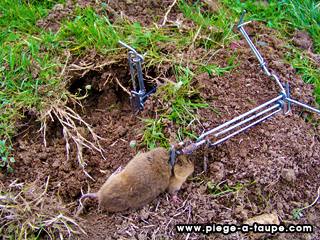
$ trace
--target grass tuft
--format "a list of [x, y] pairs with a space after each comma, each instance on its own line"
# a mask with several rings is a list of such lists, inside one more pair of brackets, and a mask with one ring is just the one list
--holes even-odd
[[313, 93], [316, 95], [316, 101], [319, 105], [320, 103], [320, 69], [318, 60], [317, 60], [313, 54], [307, 53], [303, 51], [300, 49], [292, 47], [288, 46], [290, 47], [287, 47], [290, 51], [287, 52], [285, 61], [290, 64], [297, 70], [296, 73], [298, 74], [302, 74], [302, 79], [307, 83], [311, 84], [315, 84], [316, 86]]
[[[180, 64], [178, 65], [174, 65], [174, 70], [176, 78], [176, 82], [168, 81], [168, 84], [161, 86], [157, 91], [156, 98], [160, 100], [162, 108], [158, 109], [156, 119], [141, 119], [146, 122], [147, 122], [146, 129], [143, 136], [146, 145], [152, 149], [155, 145], [159, 144], [167, 148], [169, 147], [169, 141], [176, 140], [179, 142], [186, 138], [198, 138], [196, 137], [200, 132], [198, 126], [202, 127], [201, 119], [205, 119], [198, 114], [199, 108], [211, 108], [214, 112], [219, 113], [202, 99], [197, 91], [200, 87], [195, 88], [193, 81], [196, 74], [192, 72], [188, 66], [184, 67]], [[175, 135], [174, 140], [172, 133], [169, 140], [162, 131], [161, 131], [164, 125], [179, 126], [179, 131]]]
[[282, 1], [287, 15], [289, 19], [289, 23], [294, 27], [300, 30], [306, 30], [311, 37], [313, 38], [314, 42], [315, 52], [319, 54], [320, 48], [320, 38], [319, 40], [320, 32], [320, 8], [319, 1], [311, 0], [300, 1], [298, 0], [286, 0]]
[[0, 234], [6, 238], [15, 239], [37, 239], [41, 237], [47, 236], [51, 239], [63, 239], [66, 234], [69, 238], [73, 234], [86, 234], [79, 224], [73, 219], [64, 215], [62, 212], [64, 208], [54, 196], [48, 197], [47, 189], [49, 182], [49, 177], [48, 177], [45, 185], [39, 188], [40, 183], [37, 181], [29, 185], [15, 181], [8, 186], [8, 189], [1, 189], [0, 204], [0, 211], [1, 221]]
[[226, 181], [221, 182], [216, 185], [210, 182], [207, 183], [208, 188], [212, 190], [212, 196], [214, 197], [228, 193], [233, 192], [235, 193], [235, 198], [237, 198], [241, 189], [252, 185], [256, 183], [256, 180], [252, 182], [247, 184], [239, 184], [233, 187], [228, 185]]

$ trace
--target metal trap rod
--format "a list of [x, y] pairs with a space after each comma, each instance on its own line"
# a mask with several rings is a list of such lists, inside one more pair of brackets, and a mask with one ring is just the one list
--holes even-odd
[[[237, 131], [232, 133], [225, 137], [213, 143], [211, 143], [207, 140], [205, 140], [205, 139], [198, 142], [192, 144], [188, 146], [181, 150], [181, 152], [179, 151], [175, 152], [179, 155], [180, 154], [186, 154], [195, 151], [197, 148], [206, 143], [208, 143], [208, 146], [214, 146], [225, 141], [230, 138], [238, 134], [255, 125], [274, 115], [282, 110], [282, 109], [277, 106], [273, 106], [277, 108], [278, 108], [278, 109], [254, 122], [244, 127]], [[185, 145], [183, 144], [185, 143], [181, 144], [179, 145]], [[217, 135], [218, 134], [214, 135], [217, 136]]]
[[[275, 98], [251, 110], [227, 122], [203, 134], [197, 139], [197, 142], [201, 141], [203, 139], [207, 136], [213, 133], [242, 119], [250, 115], [255, 113], [265, 107], [282, 99], [282, 96], [279, 96]], [[248, 119], [246, 119], [235, 125], [232, 126], [234, 127], [230, 127], [218, 134], [217, 136], [228, 131], [233, 129], [251, 120], [264, 114], [264, 111], [259, 114], [254, 115], [250, 118]], [[274, 107], [268, 108], [270, 109], [264, 110], [267, 112], [274, 109]], [[279, 108], [281, 108], [281, 105], [279, 104], [274, 105]]]
[[[283, 99], [281, 95], [239, 116], [209, 131], [204, 133], [197, 139], [196, 143], [193, 143], [181, 150], [181, 152], [177, 151], [177, 154], [186, 154], [192, 152], [202, 145], [208, 141], [206, 137], [214, 133], [214, 138], [219, 136], [227, 133], [247, 123], [252, 122], [248, 125], [245, 125], [240, 129], [210, 144], [210, 146], [214, 146], [236, 135], [266, 119], [281, 111], [284, 103], [281, 99]], [[184, 142], [178, 143], [183, 146]]]
[[287, 97], [285, 100], [287, 100], [289, 102], [294, 103], [298, 105], [308, 109], [309, 110], [313, 111], [319, 114], [320, 114], [320, 110], [314, 108], [308, 105], [302, 103], [293, 99]]
[[247, 21], [249, 22], [242, 23], [245, 14], [248, 11], [244, 10], [241, 17], [237, 27], [237, 31], [238, 29], [242, 34], [254, 53], [260, 63], [260, 69], [263, 68], [266, 73], [269, 77], [273, 77], [276, 81], [281, 90], [281, 91], [285, 93], [285, 90], [282, 84], [276, 75], [270, 73], [268, 69], [264, 60], [259, 52], [253, 43], [243, 27], [245, 25], [252, 22], [253, 21]]
[[[143, 103], [143, 99], [142, 99], [145, 95], [146, 90], [144, 84], [142, 71], [141, 64], [144, 60], [144, 57], [140, 54], [137, 53], [137, 51], [125, 43], [119, 40], [118, 42], [122, 45], [130, 50], [128, 53], [129, 62], [131, 78], [132, 78], [133, 88], [134, 90], [131, 91], [130, 98], [131, 105], [132, 111], [133, 113], [137, 113], [144, 107]], [[137, 73], [139, 86], [139, 91], [135, 80], [134, 66], [136, 66]], [[134, 103], [133, 98], [135, 98], [135, 104]], [[136, 105], [136, 109], [135, 111], [135, 107], [134, 105]]]

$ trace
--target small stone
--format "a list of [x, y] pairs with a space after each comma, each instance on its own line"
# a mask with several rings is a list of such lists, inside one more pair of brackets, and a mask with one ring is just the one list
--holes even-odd
[[142, 12], [142, 14], [146, 15], [150, 13], [148, 9], [146, 7]]
[[290, 182], [294, 182], [296, 179], [295, 171], [292, 169], [283, 169], [283, 176], [286, 181]]
[[38, 154], [40, 160], [45, 161], [47, 158], [48, 154], [44, 152], [40, 153], [39, 152], [39, 156]]
[[283, 204], [281, 202], [277, 202], [277, 209], [283, 209]]
[[119, 126], [117, 129], [117, 131], [119, 135], [119, 137], [120, 137], [124, 136], [127, 132], [127, 128], [126, 130], [123, 126]]
[[268, 45], [266, 44], [268, 43], [261, 41], [260, 41], [256, 43], [259, 45], [264, 46]]
[[56, 168], [60, 166], [60, 161], [59, 160], [55, 160], [52, 165], [55, 169]]
[[140, 212], [139, 217], [140, 215], [140, 218], [144, 220], [148, 219], [149, 215], [149, 211], [148, 213], [145, 209], [142, 209]]
[[290, 201], [290, 203], [292, 206], [297, 208], [300, 207], [301, 204], [297, 202], [293, 201]]
[[130, 140], [130, 147], [132, 147], [133, 148], [136, 144], [136, 140], [132, 140], [131, 142]]
[[[268, 214], [264, 214], [248, 219], [243, 222], [243, 224], [248, 224], [251, 226], [255, 223], [267, 225], [265, 224], [272, 224], [279, 225], [280, 223], [277, 213], [273, 212], [275, 213]], [[255, 233], [251, 236], [255, 239], [260, 239], [268, 234], [264, 233]]]

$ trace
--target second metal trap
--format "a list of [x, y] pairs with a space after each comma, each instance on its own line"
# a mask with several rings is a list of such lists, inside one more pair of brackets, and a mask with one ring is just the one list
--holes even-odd
[[[146, 89], [144, 83], [142, 71], [141, 64], [144, 60], [144, 59], [143, 55], [137, 53], [137, 51], [130, 46], [123, 42], [119, 40], [118, 42], [125, 47], [129, 49], [128, 55], [129, 61], [130, 72], [133, 85], [133, 89], [131, 92], [130, 99], [132, 111], [133, 113], [137, 113], [141, 110], [142, 110], [144, 106], [143, 102], [146, 97], [150, 94], [156, 90], [156, 88], [153, 88], [150, 92], [146, 93]], [[136, 71], [138, 78], [138, 85], [136, 82], [134, 67], [136, 67]]]

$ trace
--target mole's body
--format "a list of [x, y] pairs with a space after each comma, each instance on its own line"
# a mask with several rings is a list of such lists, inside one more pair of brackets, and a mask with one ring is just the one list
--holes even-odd
[[167, 188], [168, 193], [172, 195], [173, 196], [173, 200], [174, 202], [178, 202], [179, 198], [177, 197], [177, 193], [180, 189], [182, 185], [186, 180], [188, 176], [189, 176], [193, 173], [194, 169], [194, 163], [189, 161], [184, 155], [179, 155], [181, 156], [178, 156], [173, 169], [173, 173], [170, 178], [168, 187]]
[[155, 199], [160, 193], [165, 191], [169, 184], [169, 180], [172, 173], [172, 168], [169, 162], [170, 157], [167, 150], [163, 148], [156, 148], [149, 152], [136, 155], [127, 165], [124, 170], [123, 170], [118, 173], [111, 175], [96, 194], [86, 194], [81, 197], [80, 202], [88, 197], [97, 197], [99, 200], [99, 205], [105, 210], [113, 212], [122, 211], [131, 208], [139, 207], [144, 205]]

